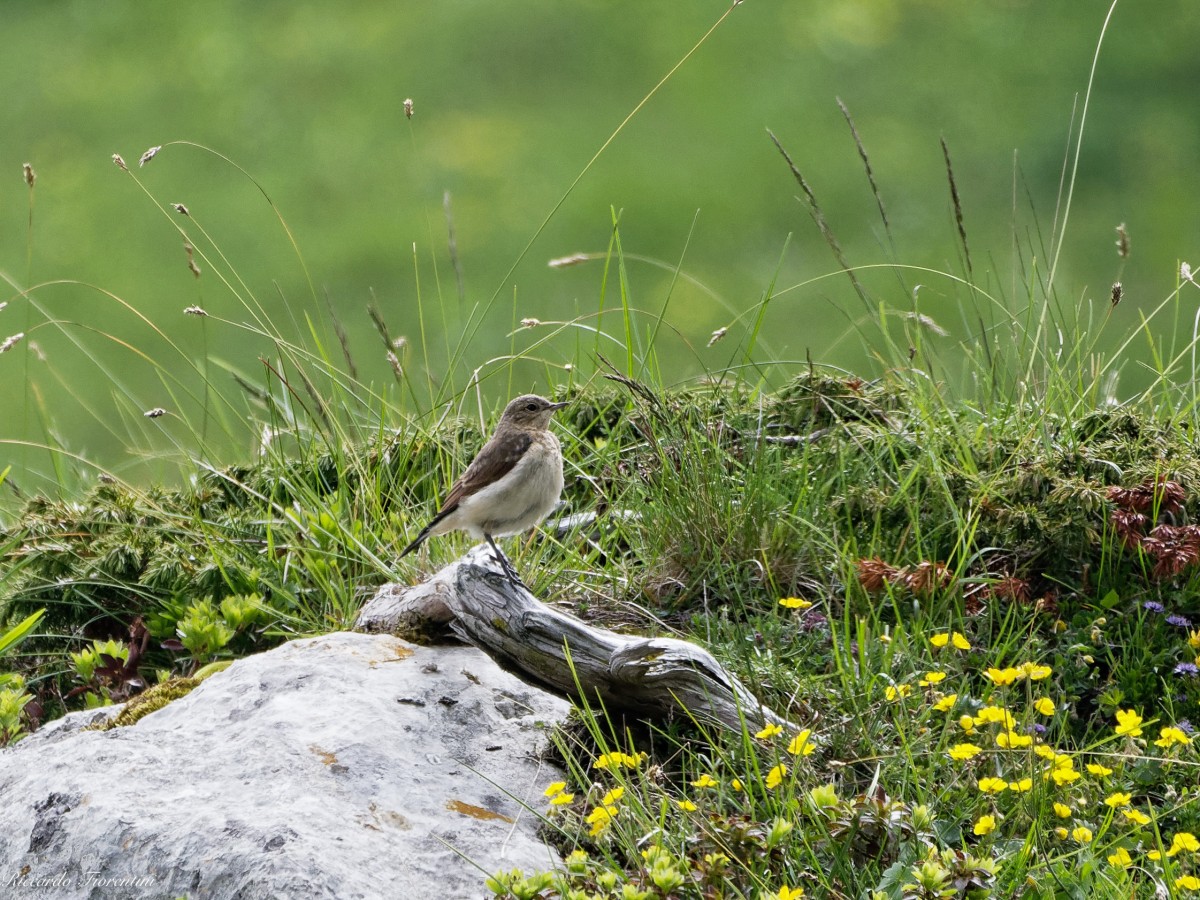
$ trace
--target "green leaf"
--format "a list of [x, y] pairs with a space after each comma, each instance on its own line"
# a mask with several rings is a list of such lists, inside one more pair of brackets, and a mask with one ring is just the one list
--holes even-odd
[[0, 635], [0, 657], [27, 637], [40, 621], [46, 610], [42, 609], [30, 615], [23, 621], [5, 633]]

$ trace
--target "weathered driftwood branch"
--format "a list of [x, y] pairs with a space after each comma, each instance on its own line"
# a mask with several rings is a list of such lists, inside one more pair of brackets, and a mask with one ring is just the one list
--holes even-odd
[[760, 704], [756, 697], [700, 646], [681, 640], [623, 635], [591, 626], [544, 604], [506, 578], [486, 545], [480, 545], [417, 587], [384, 586], [361, 612], [355, 627], [367, 631], [424, 631], [449, 626], [456, 634], [483, 650], [505, 669], [574, 700], [600, 701], [610, 713], [628, 713], [642, 717], [665, 718], [681, 714], [738, 729], [743, 721], [754, 730], [769, 722], [786, 726], [788, 722]]

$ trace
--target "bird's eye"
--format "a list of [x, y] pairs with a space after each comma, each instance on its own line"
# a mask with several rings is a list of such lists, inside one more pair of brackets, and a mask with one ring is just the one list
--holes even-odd
[[531, 412], [538, 411], [538, 406], [535, 402], [531, 402], [526, 404], [526, 410]]

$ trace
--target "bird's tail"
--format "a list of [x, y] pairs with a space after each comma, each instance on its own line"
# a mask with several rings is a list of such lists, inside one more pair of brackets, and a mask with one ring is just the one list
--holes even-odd
[[402, 558], [420, 547], [420, 546], [429, 536], [434, 523], [429, 523], [410, 544], [399, 553], [399, 558]]
[[401, 551], [398, 558], [401, 558], [419, 548], [422, 543], [430, 536], [434, 528], [459, 507], [457, 503], [452, 506], [444, 508], [438, 512], [436, 516], [423, 528], [414, 541], [409, 544], [405, 549]]

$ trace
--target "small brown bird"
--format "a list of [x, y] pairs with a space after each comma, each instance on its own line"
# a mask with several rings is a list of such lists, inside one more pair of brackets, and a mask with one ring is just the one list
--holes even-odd
[[401, 553], [401, 558], [416, 549], [430, 536], [463, 529], [474, 538], [487, 540], [509, 578], [519, 585], [519, 578], [492, 539], [522, 533], [540, 523], [557, 505], [564, 484], [562, 456], [559, 441], [548, 428], [552, 414], [568, 403], [553, 403], [541, 396], [531, 394], [518, 397], [508, 404], [493, 435], [451, 488], [439, 511], [430, 522]]

